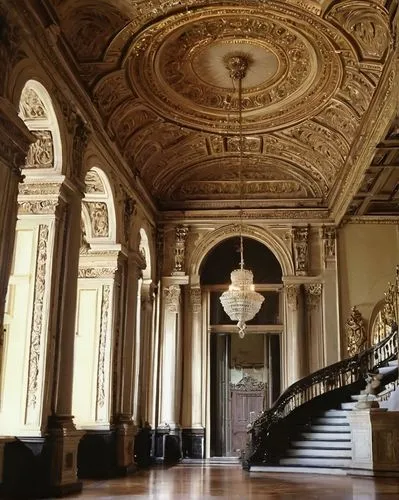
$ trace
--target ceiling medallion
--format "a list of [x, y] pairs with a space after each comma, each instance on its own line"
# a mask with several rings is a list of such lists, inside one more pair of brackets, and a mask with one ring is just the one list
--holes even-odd
[[251, 59], [243, 86], [242, 110], [245, 117], [244, 133], [264, 133], [300, 122], [321, 110], [335, 93], [342, 79], [342, 69], [339, 56], [334, 50], [331, 29], [324, 21], [313, 16], [310, 23], [308, 18], [311, 14], [301, 12], [286, 5], [282, 11], [281, 4], [272, 0], [265, 5], [255, 7], [209, 6], [182, 13], [171, 15], [145, 29], [135, 39], [126, 58], [127, 71], [133, 91], [150, 107], [165, 118], [184, 126], [210, 132], [237, 133], [238, 125], [235, 120], [228, 125], [228, 113], [238, 111], [238, 101], [236, 96], [231, 94], [230, 74], [225, 67], [225, 59], [232, 53], [238, 54], [243, 53]]

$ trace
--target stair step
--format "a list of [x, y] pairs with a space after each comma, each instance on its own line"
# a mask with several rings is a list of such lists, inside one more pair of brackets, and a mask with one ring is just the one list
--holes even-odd
[[343, 417], [347, 417], [348, 413], [348, 410], [338, 409], [330, 409], [317, 416], [318, 417], [339, 418]]
[[318, 449], [316, 448], [325, 449], [325, 448], [332, 449], [351, 449], [351, 440], [337, 441], [333, 441], [311, 440], [296, 440], [291, 442], [291, 447], [296, 448], [307, 448]]
[[349, 423], [346, 417], [346, 416], [342, 417], [316, 417], [316, 418], [312, 420], [312, 424], [321, 425], [349, 425]]
[[[356, 401], [357, 402], [361, 400], [364, 400], [366, 395], [364, 392], [363, 394], [353, 395], [351, 397], [352, 401]], [[375, 395], [370, 394], [367, 398], [369, 400], [375, 400], [377, 399]]]
[[344, 433], [338, 433], [318, 432], [302, 432], [299, 437], [306, 440], [329, 441], [338, 441], [345, 442], [350, 441], [350, 432]]
[[311, 432], [316, 432], [337, 433], [346, 433], [350, 432], [350, 427], [348, 422], [344, 423], [346, 424], [341, 424], [337, 425], [333, 424], [325, 425], [319, 425], [315, 424], [315, 425], [312, 424], [310, 428]]
[[308, 458], [312, 457], [331, 458], [352, 458], [352, 450], [350, 449], [345, 450], [339, 449], [323, 449], [313, 448], [309, 449], [295, 448], [291, 448], [286, 451], [286, 457], [303, 457]]
[[389, 373], [393, 373], [397, 368], [397, 364], [396, 366], [388, 365], [390, 366], [381, 367], [378, 369], [379, 373], [385, 375]]
[[396, 360], [389, 361], [388, 364], [390, 366], [398, 368], [398, 359], [394, 359]]
[[332, 467], [316, 467], [294, 466], [275, 466], [255, 465], [250, 466], [250, 474], [253, 473], [302, 473], [317, 474], [340, 475], [347, 475], [347, 471], [344, 469]]
[[355, 401], [350, 401], [352, 402], [345, 402], [341, 403], [341, 409], [346, 410], [351, 410], [355, 407], [356, 403]]
[[280, 465], [293, 466], [302, 466], [325, 467], [334, 467], [338, 468], [345, 467], [350, 467], [351, 463], [351, 459], [347, 458], [337, 458], [333, 457], [331, 458], [311, 457], [307, 458], [301, 457], [299, 458], [291, 457], [280, 459]]

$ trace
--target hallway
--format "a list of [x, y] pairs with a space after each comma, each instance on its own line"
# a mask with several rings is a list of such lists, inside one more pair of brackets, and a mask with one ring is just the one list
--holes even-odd
[[260, 474], [254, 473], [250, 476], [237, 465], [231, 466], [215, 466], [179, 465], [169, 468], [160, 466], [147, 470], [142, 470], [129, 477], [105, 481], [85, 481], [82, 495], [71, 497], [82, 500], [86, 498], [114, 499], [200, 500], [207, 500], [219, 498], [247, 500], [292, 499], [314, 500], [318, 499], [329, 500], [393, 500], [399, 498], [399, 478], [366, 478], [303, 474]]

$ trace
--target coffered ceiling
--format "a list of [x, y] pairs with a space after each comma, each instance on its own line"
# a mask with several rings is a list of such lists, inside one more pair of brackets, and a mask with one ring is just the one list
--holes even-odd
[[[346, 209], [352, 196], [361, 188], [351, 210], [364, 213], [372, 209], [366, 193], [372, 184], [375, 194], [394, 185], [390, 172], [397, 170], [398, 157], [387, 159], [382, 134], [389, 118], [394, 76], [396, 1], [372, 0], [317, 1], [313, 0], [228, 1], [200, 0], [49, 0], [54, 11], [66, 49], [76, 62], [81, 79], [100, 114], [105, 128], [135, 175], [139, 176], [161, 210], [199, 211], [236, 209], [240, 198], [239, 175], [238, 98], [226, 67], [226, 59], [232, 55], [244, 55], [250, 64], [243, 82], [243, 145], [242, 172], [244, 206], [275, 217], [330, 219]], [[385, 140], [397, 142], [397, 129]], [[379, 142], [378, 151], [369, 170], [374, 147]], [[384, 168], [387, 161], [392, 164], [389, 171]]]

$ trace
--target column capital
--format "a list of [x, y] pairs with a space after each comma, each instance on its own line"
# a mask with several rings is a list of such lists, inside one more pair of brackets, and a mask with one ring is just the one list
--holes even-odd
[[295, 311], [298, 309], [298, 302], [300, 290], [300, 284], [288, 283], [284, 285], [284, 289], [286, 296], [287, 304], [289, 308]]
[[201, 288], [198, 286], [191, 286], [190, 289], [190, 303], [192, 312], [196, 314], [201, 312]]
[[309, 309], [313, 309], [318, 305], [319, 305], [323, 287], [323, 284], [320, 282], [315, 282], [313, 283], [308, 283], [304, 284], [305, 294], [306, 300], [306, 304]]

